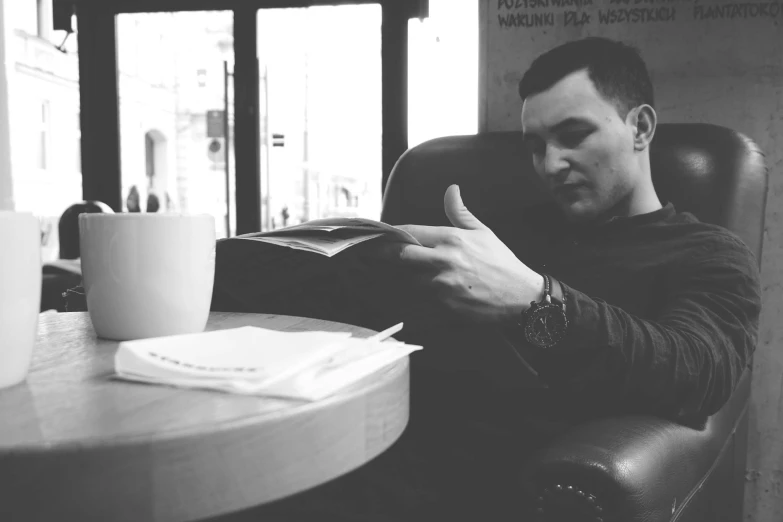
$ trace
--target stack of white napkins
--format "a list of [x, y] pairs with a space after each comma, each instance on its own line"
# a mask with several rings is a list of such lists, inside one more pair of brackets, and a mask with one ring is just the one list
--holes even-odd
[[234, 393], [306, 400], [318, 400], [333, 394], [422, 347], [391, 340], [353, 338], [350, 333], [324, 332], [283, 332], [256, 327], [247, 326], [239, 328], [121, 342], [115, 357], [115, 373], [121, 379], [181, 387], [214, 389]]

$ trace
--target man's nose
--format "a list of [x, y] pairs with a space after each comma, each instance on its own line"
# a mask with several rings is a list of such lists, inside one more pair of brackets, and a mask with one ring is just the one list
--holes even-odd
[[562, 150], [555, 146], [547, 145], [544, 160], [544, 173], [549, 176], [554, 176], [559, 174], [568, 169], [569, 165]]

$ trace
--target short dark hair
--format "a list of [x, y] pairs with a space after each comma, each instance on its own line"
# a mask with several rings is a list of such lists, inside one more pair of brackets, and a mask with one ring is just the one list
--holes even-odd
[[545, 91], [569, 74], [582, 70], [586, 70], [596, 89], [603, 97], [615, 105], [620, 115], [624, 118], [631, 109], [643, 104], [653, 105], [654, 100], [652, 83], [646, 65], [637, 49], [621, 42], [599, 37], [590, 37], [569, 42], [549, 50], [535, 59], [519, 83], [519, 93], [523, 102], [530, 96]]

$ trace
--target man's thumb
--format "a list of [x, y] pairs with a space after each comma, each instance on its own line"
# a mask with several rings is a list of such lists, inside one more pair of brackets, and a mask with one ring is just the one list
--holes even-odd
[[444, 197], [444, 206], [446, 215], [453, 226], [462, 229], [475, 230], [484, 229], [487, 227], [477, 219], [465, 206], [461, 198], [458, 185], [450, 185], [447, 190]]

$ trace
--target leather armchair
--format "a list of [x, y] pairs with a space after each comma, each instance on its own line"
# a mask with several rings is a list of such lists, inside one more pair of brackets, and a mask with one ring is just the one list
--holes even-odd
[[[742, 519], [747, 436], [747, 417], [751, 374], [748, 368], [727, 404], [699, 430], [645, 415], [606, 419], [580, 425], [537, 454], [523, 474], [529, 487], [536, 491], [540, 521], [650, 522], [675, 520], [679, 522], [735, 522]], [[519, 209], [548, 197], [537, 180], [529, 155], [522, 146], [521, 132], [500, 132], [432, 139], [409, 150], [396, 162], [384, 193], [382, 221], [392, 224], [450, 225], [442, 209], [443, 195], [449, 184], [458, 183], [466, 206], [486, 224], [514, 219]], [[652, 178], [660, 197], [673, 203], [678, 210], [691, 212], [703, 221], [724, 226], [742, 238], [761, 261], [767, 182], [767, 170], [762, 152], [752, 140], [728, 128], [707, 124], [660, 124], [651, 148]]]
[[[77, 295], [71, 290], [80, 285], [82, 279], [80, 274], [62, 268], [57, 262], [43, 264], [42, 272], [42, 291], [40, 311], [53, 310], [60, 312], [82, 310], [86, 310], [86, 304], [82, 307], [68, 307], [68, 300], [65, 295]], [[59, 260], [75, 260], [80, 258], [80, 243], [78, 218], [81, 213], [114, 213], [110, 206], [100, 201], [83, 201], [70, 205], [62, 214], [58, 222]]]

